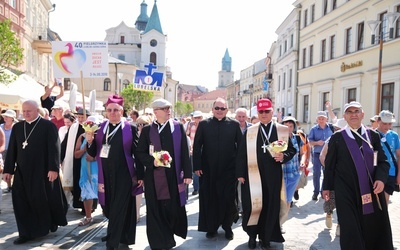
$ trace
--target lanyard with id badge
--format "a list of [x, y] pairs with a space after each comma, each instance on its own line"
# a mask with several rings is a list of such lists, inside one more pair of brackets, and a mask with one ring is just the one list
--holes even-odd
[[109, 131], [109, 126], [107, 127], [106, 140], [105, 144], [103, 144], [101, 149], [100, 156], [102, 158], [108, 158], [109, 153], [110, 151], [111, 145], [109, 143], [112, 139], [117, 131], [121, 125], [123, 123], [120, 123], [110, 134]]

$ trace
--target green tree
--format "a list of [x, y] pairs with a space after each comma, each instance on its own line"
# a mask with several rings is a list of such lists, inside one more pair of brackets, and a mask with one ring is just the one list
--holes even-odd
[[185, 108], [184, 103], [180, 102], [182, 101], [177, 101], [175, 104], [174, 109], [175, 107], [175, 114], [177, 117], [182, 116], [185, 112]]
[[134, 107], [138, 110], [144, 109], [149, 106], [150, 103], [154, 96], [154, 93], [150, 91], [135, 90], [132, 84], [129, 84], [127, 87], [122, 90], [121, 94], [124, 99], [124, 107], [126, 110], [130, 110]]
[[190, 103], [178, 101], [175, 105], [174, 109], [175, 107], [176, 116], [188, 116], [193, 110], [193, 105]]
[[11, 66], [17, 67], [23, 60], [23, 50], [20, 46], [20, 40], [16, 35], [11, 29], [11, 21], [8, 19], [0, 22], [0, 82], [6, 84], [10, 83], [15, 80], [15, 77], [4, 71]]

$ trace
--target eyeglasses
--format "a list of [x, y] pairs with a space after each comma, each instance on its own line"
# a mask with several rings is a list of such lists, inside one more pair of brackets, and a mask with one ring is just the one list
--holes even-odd
[[228, 109], [224, 107], [220, 107], [217, 106], [213, 108], [218, 111], [219, 110], [224, 111]]
[[142, 127], [146, 125], [147, 124], [139, 123], [137, 125], [138, 127]]
[[194, 117], [194, 119], [201, 119], [201, 117]]
[[155, 110], [162, 110], [166, 112], [169, 110], [170, 110], [171, 107], [162, 107], [164, 108], [159, 108]]
[[107, 109], [105, 110], [109, 113], [114, 112], [118, 112], [121, 110], [119, 109], [116, 108], [112, 109]]
[[271, 113], [271, 110], [259, 110], [258, 112], [259, 114], [263, 114], [263, 113], [267, 114]]
[[346, 111], [344, 112], [348, 115], [352, 115], [354, 114], [358, 115], [362, 113], [362, 111], [358, 109], [357, 110], [351, 111]]

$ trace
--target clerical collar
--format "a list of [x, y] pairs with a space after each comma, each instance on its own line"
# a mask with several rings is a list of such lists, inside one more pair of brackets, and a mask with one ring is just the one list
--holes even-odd
[[40, 117], [39, 114], [34, 120], [29, 122], [27, 121], [25, 121], [29, 124], [31, 124], [37, 121]]
[[272, 119], [271, 121], [265, 124], [261, 123], [260, 124], [266, 127], [270, 124], [272, 123]]
[[111, 125], [115, 127], [116, 126], [120, 124], [121, 122], [121, 121], [117, 123], [112, 123], [110, 122]]

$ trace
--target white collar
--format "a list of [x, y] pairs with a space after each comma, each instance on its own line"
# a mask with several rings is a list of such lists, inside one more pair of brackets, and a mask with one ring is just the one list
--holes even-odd
[[39, 119], [40, 116], [38, 115], [34, 120], [29, 122], [27, 121], [25, 121], [29, 124], [31, 124]]

